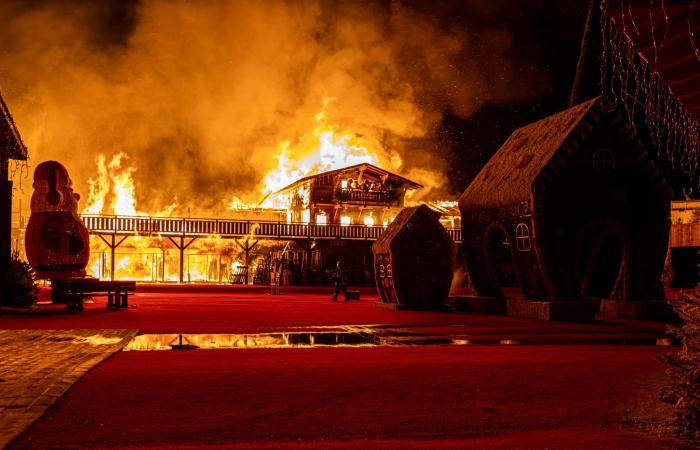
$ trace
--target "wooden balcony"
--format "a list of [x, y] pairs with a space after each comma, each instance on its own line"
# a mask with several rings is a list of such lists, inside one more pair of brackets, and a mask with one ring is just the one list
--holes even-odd
[[[227, 219], [189, 218], [164, 218], [140, 216], [82, 215], [82, 220], [91, 234], [104, 235], [182, 237], [190, 238], [212, 236], [218, 236], [222, 238], [238, 238], [273, 239], [277, 240], [307, 238], [314, 239], [376, 240], [385, 228], [381, 226], [349, 225], [326, 225], [262, 221], [251, 221]], [[461, 242], [461, 229], [447, 229], [454, 242]]]

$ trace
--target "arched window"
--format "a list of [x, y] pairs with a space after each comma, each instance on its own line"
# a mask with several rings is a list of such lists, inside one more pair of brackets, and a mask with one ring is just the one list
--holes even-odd
[[379, 267], [380, 278], [382, 279], [385, 278], [385, 267], [382, 263]]
[[601, 175], [605, 175], [611, 173], [615, 168], [615, 157], [614, 153], [610, 150], [605, 148], [601, 148], [593, 154], [593, 166], [595, 171]]
[[392, 278], [392, 266], [391, 264], [387, 264], [386, 269], [386, 277], [388, 278]]
[[531, 243], [529, 229], [525, 223], [521, 223], [516, 226], [516, 246], [518, 251], [531, 251]]

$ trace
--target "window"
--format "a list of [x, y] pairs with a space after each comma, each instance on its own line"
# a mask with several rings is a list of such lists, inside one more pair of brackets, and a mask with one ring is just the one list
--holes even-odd
[[387, 264], [386, 269], [386, 277], [388, 278], [392, 278], [392, 266], [391, 264]]
[[385, 278], [385, 267], [382, 263], [379, 267], [380, 278], [382, 279]]
[[603, 148], [596, 151], [593, 155], [593, 166], [595, 171], [601, 175], [605, 175], [611, 173], [615, 168], [615, 158], [614, 154], [610, 149]]
[[516, 226], [516, 245], [518, 251], [531, 251], [531, 242], [530, 238], [529, 229], [525, 223], [521, 223]]

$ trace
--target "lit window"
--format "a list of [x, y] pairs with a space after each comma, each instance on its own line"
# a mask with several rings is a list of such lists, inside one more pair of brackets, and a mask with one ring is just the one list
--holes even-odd
[[594, 170], [598, 173], [603, 175], [611, 173], [615, 168], [615, 157], [614, 153], [610, 149], [603, 148], [596, 151], [593, 155], [593, 164]]
[[309, 224], [310, 222], [310, 210], [306, 209], [302, 211], [302, 222], [305, 224]]
[[326, 225], [327, 223], [327, 216], [324, 214], [317, 214], [316, 219], [316, 224], [319, 225]]
[[374, 219], [371, 214], [364, 218], [364, 224], [369, 227], [373, 226], [374, 224]]
[[346, 180], [341, 180], [341, 188], [344, 190], [346, 190], [348, 186], [348, 181]]
[[379, 270], [380, 278], [385, 278], [385, 267], [383, 264], [379, 266]]
[[387, 264], [386, 269], [386, 277], [388, 278], [392, 278], [392, 266], [391, 264]]
[[351, 224], [351, 218], [348, 216], [341, 216], [340, 218], [340, 222], [341, 226], [347, 226]]
[[287, 210], [286, 213], [286, 221], [287, 223], [291, 223], [292, 221], [292, 212], [291, 210]]
[[521, 223], [516, 226], [516, 244], [518, 251], [531, 251], [531, 242], [530, 238], [529, 229], [525, 223]]

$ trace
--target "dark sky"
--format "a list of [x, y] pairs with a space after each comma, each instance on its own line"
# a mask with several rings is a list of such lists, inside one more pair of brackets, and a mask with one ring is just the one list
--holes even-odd
[[[493, 104], [482, 107], [476, 114], [466, 119], [454, 116], [448, 110], [443, 122], [443, 136], [451, 147], [454, 160], [449, 173], [453, 187], [457, 190], [463, 190], [492, 155], [515, 129], [559, 111], [568, 107], [569, 97], [575, 74], [577, 60], [589, 2], [585, 0], [577, 0], [570, 2], [532, 1], [523, 2], [512, 1], [512, 7], [491, 16], [491, 20], [504, 24], [514, 35], [516, 42], [521, 42], [526, 46], [534, 45], [541, 48], [540, 66], [551, 74], [551, 86], [548, 93], [526, 103]], [[460, 14], [460, 2], [446, 2], [454, 4], [455, 16], [468, 23], [466, 14]], [[533, 69], [524, 66], [524, 71]], [[484, 2], [464, 2], [470, 4]]]

